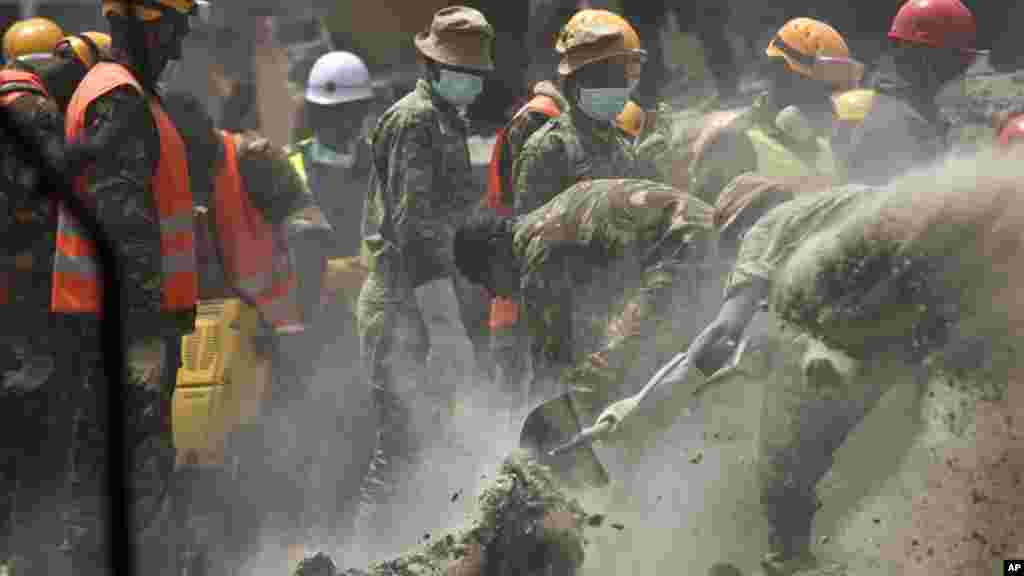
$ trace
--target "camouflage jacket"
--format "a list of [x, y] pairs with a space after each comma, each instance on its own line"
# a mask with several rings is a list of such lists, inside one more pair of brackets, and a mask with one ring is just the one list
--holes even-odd
[[746, 233], [741, 243], [738, 258], [726, 282], [725, 295], [727, 299], [759, 277], [775, 284], [780, 272], [798, 249], [829, 231], [837, 223], [867, 201], [875, 197], [873, 192], [880, 189], [859, 185], [847, 185], [830, 189], [826, 191], [799, 196], [776, 207], [760, 218]]
[[122, 87], [111, 91], [96, 99], [86, 111], [85, 140], [105, 151], [92, 163], [86, 193], [94, 199], [98, 220], [112, 237], [121, 269], [120, 298], [127, 332], [141, 336], [157, 333], [185, 333], [192, 329], [194, 313], [188, 312], [169, 314], [161, 309], [162, 297], [161, 237], [152, 185], [159, 159], [161, 144], [159, 133], [145, 96], [132, 88]]
[[[0, 265], [0, 273], [8, 274], [11, 282], [9, 296], [10, 307], [4, 311], [8, 327], [23, 330], [30, 325], [13, 319], [44, 316], [48, 313], [56, 228], [53, 199], [40, 189], [40, 176], [36, 164], [25, 157], [23, 148], [12, 134], [5, 134], [0, 141], [0, 205], [0, 216], [3, 220], [1, 240], [4, 248]], [[6, 108], [11, 124], [22, 130], [20, 136], [34, 139], [33, 148], [56, 153], [59, 158], [48, 158], [52, 162], [62, 163], [63, 121], [54, 101], [38, 94], [26, 94], [16, 98]]]
[[673, 293], [685, 274], [684, 261], [701, 249], [712, 228], [713, 208], [698, 199], [663, 184], [642, 180], [596, 180], [581, 182], [519, 220], [515, 226], [514, 252], [521, 266], [521, 288], [524, 302], [526, 325], [532, 337], [531, 352], [536, 362], [558, 371], [579, 360], [583, 351], [601, 353], [600, 362], [615, 365], [641, 336], [650, 335], [653, 322], [668, 311]]
[[373, 268], [381, 257], [399, 257], [401, 264], [400, 278], [416, 286], [450, 273], [454, 268], [450, 247], [455, 226], [480, 200], [482, 192], [472, 173], [465, 124], [453, 107], [438, 98], [425, 80], [420, 80], [414, 90], [396, 103], [382, 116], [371, 137], [372, 172], [363, 217], [363, 250]]
[[597, 123], [571, 105], [556, 117], [551, 119], [528, 138], [513, 163], [512, 180], [515, 215], [525, 215], [542, 206], [562, 191], [584, 179], [637, 177], [633, 148], [615, 125]]

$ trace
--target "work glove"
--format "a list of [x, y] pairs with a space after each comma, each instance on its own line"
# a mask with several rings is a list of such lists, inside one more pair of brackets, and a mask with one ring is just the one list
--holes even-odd
[[616, 402], [604, 409], [595, 422], [597, 426], [610, 425], [610, 427], [605, 433], [598, 437], [598, 440], [607, 442], [619, 439], [625, 436], [629, 428], [628, 424], [624, 425], [624, 421], [634, 414], [639, 404], [639, 398], [635, 396], [631, 396]]

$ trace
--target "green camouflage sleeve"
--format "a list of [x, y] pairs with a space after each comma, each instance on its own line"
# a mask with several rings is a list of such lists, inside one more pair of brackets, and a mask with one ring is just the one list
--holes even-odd
[[427, 125], [417, 124], [413, 118], [400, 127], [392, 143], [388, 161], [388, 188], [393, 194], [391, 199], [394, 203], [392, 216], [394, 228], [395, 241], [400, 252], [406, 252], [410, 244], [420, 239], [419, 236], [432, 219], [431, 208], [431, 196], [434, 192], [434, 154], [430, 129]]
[[120, 88], [96, 99], [86, 113], [86, 139], [106, 152], [97, 158], [88, 184], [89, 194], [95, 198], [98, 221], [112, 237], [122, 273], [121, 297], [122, 307], [131, 316], [145, 317], [160, 313], [162, 301], [162, 261], [160, 229], [155, 198], [151, 184], [159, 160], [160, 137], [145, 98], [132, 88]]
[[657, 332], [659, 324], [670, 317], [679, 297], [689, 298], [695, 296], [692, 292], [683, 288], [695, 280], [690, 276], [696, 272], [691, 263], [699, 259], [711, 238], [713, 208], [695, 197], [690, 197], [676, 207], [670, 220], [660, 227], [661, 231], [652, 243], [653, 248], [646, 260], [640, 287], [627, 298], [620, 312], [609, 320], [605, 329], [605, 343], [601, 350], [594, 352], [574, 369], [573, 379], [578, 380], [594, 377], [611, 381], [619, 380], [642, 344]]
[[513, 176], [514, 208], [517, 215], [527, 214], [543, 205], [553, 197], [573, 184], [573, 179], [569, 169], [569, 156], [566, 144], [556, 132], [543, 129], [529, 138], [513, 165]]

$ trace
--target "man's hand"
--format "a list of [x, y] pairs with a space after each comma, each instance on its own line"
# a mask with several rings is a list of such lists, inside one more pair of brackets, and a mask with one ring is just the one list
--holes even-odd
[[636, 396], [631, 396], [618, 401], [609, 406], [599, 415], [595, 424], [595, 428], [606, 427], [606, 431], [597, 435], [595, 439], [599, 441], [610, 441], [622, 436], [628, 429], [628, 425], [623, 425], [628, 417], [634, 414], [639, 404], [640, 399]]

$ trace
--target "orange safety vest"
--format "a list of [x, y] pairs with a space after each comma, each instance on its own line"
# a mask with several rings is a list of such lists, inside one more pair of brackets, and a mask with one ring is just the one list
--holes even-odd
[[[198, 299], [198, 278], [196, 262], [192, 196], [189, 184], [185, 147], [175, 127], [155, 98], [149, 98], [149, 106], [158, 129], [161, 148], [158, 166], [151, 182], [157, 208], [161, 235], [163, 309], [170, 312], [192, 310]], [[93, 242], [85, 236], [72, 215], [61, 205], [58, 218], [57, 247], [55, 256], [51, 308], [56, 313], [99, 313], [101, 287]], [[125, 67], [115, 63], [103, 62], [93, 67], [81, 82], [71, 99], [65, 119], [65, 133], [68, 142], [77, 142], [83, 137], [87, 109], [96, 99], [122, 86], [131, 86], [143, 93], [143, 88]], [[87, 177], [81, 176], [75, 182], [75, 193], [88, 201]]]
[[[503, 179], [500, 168], [506, 145], [506, 138], [508, 127], [506, 126], [498, 131], [488, 170], [487, 206], [503, 216], [511, 216], [514, 208], [504, 203]], [[519, 316], [519, 307], [517, 302], [506, 298], [494, 297], [491, 303], [489, 325], [492, 330], [507, 328], [515, 324]], [[515, 121], [523, 115], [530, 112], [539, 112], [551, 117], [559, 116], [561, 112], [555, 100], [549, 96], [537, 95], [521, 108], [514, 116], [510, 123]]]
[[257, 308], [265, 320], [279, 332], [300, 332], [303, 328], [296, 292], [297, 283], [282, 229], [271, 225], [251, 203], [238, 167], [237, 150], [238, 136], [221, 130], [224, 150], [224, 161], [216, 178], [213, 214], [217, 246], [226, 279], [246, 300]]
[[[21, 96], [28, 94], [37, 94], [49, 98], [45, 87], [37, 75], [28, 71], [10, 68], [0, 69], [0, 108], [6, 108]], [[16, 271], [5, 262], [0, 270], [0, 305], [11, 304], [11, 290], [13, 286]]]

